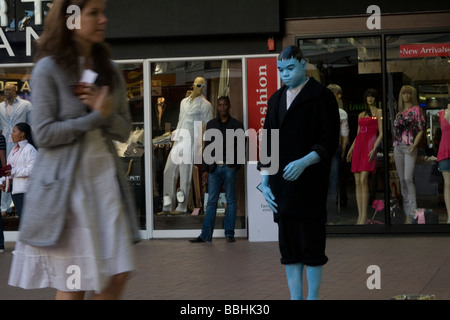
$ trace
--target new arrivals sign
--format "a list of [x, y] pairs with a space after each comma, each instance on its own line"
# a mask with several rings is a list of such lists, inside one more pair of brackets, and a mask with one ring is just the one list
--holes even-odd
[[403, 58], [426, 57], [443, 57], [450, 56], [450, 43], [438, 43], [436, 44], [416, 44], [400, 45], [400, 57]]

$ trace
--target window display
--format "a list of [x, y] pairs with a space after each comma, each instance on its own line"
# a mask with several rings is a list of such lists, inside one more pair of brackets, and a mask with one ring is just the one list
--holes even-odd
[[126, 85], [128, 102], [133, 123], [133, 129], [126, 143], [116, 143], [116, 147], [118, 154], [123, 160], [129, 182], [134, 190], [136, 203], [138, 208], [139, 220], [138, 218], [140, 230], [146, 229], [146, 213], [145, 180], [145, 160], [144, 156], [145, 152], [144, 129], [144, 120], [143, 69], [142, 63], [120, 63], [119, 61], [118, 65], [123, 75]]
[[[383, 133], [382, 122], [382, 100], [379, 94], [382, 90], [380, 53], [382, 40], [378, 37], [351, 37], [347, 38], [311, 39], [299, 39], [299, 45], [308, 61], [307, 75], [314, 78], [329, 87], [337, 96], [341, 117], [341, 136], [346, 138], [341, 140], [341, 145], [333, 164], [331, 173], [327, 208], [329, 225], [367, 225], [372, 220], [371, 209], [373, 202], [379, 200], [384, 201], [384, 191], [383, 168], [384, 150], [382, 142]], [[376, 219], [385, 224], [383, 212], [379, 212]]]
[[[388, 135], [390, 143], [394, 150], [395, 161], [391, 161], [390, 170], [395, 170], [398, 178], [396, 197], [403, 208], [404, 218], [391, 223], [437, 223], [442, 224], [449, 223], [445, 200], [445, 186], [444, 179], [447, 173], [439, 171], [439, 163], [437, 156], [442, 135], [442, 123], [439, 118], [439, 112], [446, 109], [449, 101], [450, 60], [450, 36], [446, 34], [424, 34], [420, 35], [393, 35], [386, 38], [388, 82], [388, 107], [392, 123], [391, 134]], [[417, 219], [424, 212], [438, 219]]]
[[[16, 113], [11, 119], [21, 119], [26, 121], [30, 103], [31, 97], [31, 90], [29, 82], [32, 67], [22, 66], [18, 66], [16, 67], [10, 67], [6, 68], [0, 67], [0, 108], [5, 108], [9, 115], [12, 111], [8, 108], [16, 107], [25, 112], [20, 114]], [[0, 232], [5, 231], [17, 231], [19, 224], [19, 216], [11, 199], [11, 193], [0, 192], [2, 193], [2, 205], [1, 207], [2, 215], [0, 223]], [[6, 158], [14, 145], [10, 136], [11, 131], [15, 124], [15, 123], [6, 124], [6, 122], [2, 122], [4, 127], [0, 127], [1, 133], [4, 136], [6, 144], [9, 145], [6, 149]], [[14, 102], [11, 106], [9, 103], [7, 108], [5, 102], [7, 98], [12, 98]], [[6, 163], [1, 163], [0, 166], [6, 166]], [[9, 117], [3, 117], [3, 119], [10, 119]]]
[[[333, 195], [329, 202], [337, 208], [337, 219], [329, 216], [328, 224], [374, 224], [367, 214], [380, 207], [375, 203], [385, 202], [384, 211], [377, 209], [377, 224], [398, 224], [437, 223], [442, 224], [449, 223], [450, 193], [446, 184], [447, 172], [445, 168], [445, 156], [438, 157], [445, 125], [445, 111], [449, 105], [450, 55], [450, 36], [446, 34], [411, 34], [409, 35], [391, 35], [371, 37], [353, 37], [310, 39], [298, 39], [299, 45], [309, 59], [309, 76], [314, 77], [326, 85], [337, 84], [342, 88], [343, 109], [348, 113], [349, 135], [350, 144], [362, 131], [369, 132], [369, 126], [358, 123], [368, 101], [362, 98], [365, 89], [371, 88], [379, 94], [379, 103], [376, 107], [380, 109], [380, 114], [374, 117], [387, 116], [382, 122], [382, 132], [377, 133], [374, 139], [376, 151], [367, 149], [365, 158], [374, 157], [375, 165], [373, 169], [368, 171], [367, 183], [359, 181], [353, 174], [354, 158], [347, 156], [349, 162], [341, 161], [339, 172], [340, 187], [337, 198]], [[386, 59], [382, 55], [381, 41], [385, 41]], [[381, 72], [384, 62], [386, 66], [386, 73]], [[348, 144], [349, 151], [355, 151]], [[383, 89], [383, 78], [386, 85]]]
[[[204, 145], [203, 134], [208, 121], [218, 116], [216, 112], [217, 98], [222, 95], [229, 96], [233, 106], [231, 112], [233, 117], [241, 121], [243, 117], [242, 84], [242, 60], [235, 60], [220, 59], [216, 60], [159, 61], [151, 63], [151, 103], [153, 156], [152, 154], [154, 230], [201, 229], [206, 206], [207, 185], [203, 183], [201, 177], [202, 161], [201, 152]], [[245, 186], [243, 169], [237, 172], [237, 211], [236, 228], [245, 228]], [[218, 216], [216, 229], [222, 229], [225, 203], [218, 206], [217, 214]]]
[[[123, 158], [124, 165], [127, 170], [128, 178], [135, 191], [136, 201], [139, 211], [140, 228], [145, 230], [146, 224], [145, 197], [144, 142], [144, 118], [143, 95], [143, 74], [142, 63], [130, 64], [126, 64], [118, 63], [119, 68], [121, 69], [126, 83], [129, 106], [133, 121], [133, 129], [127, 142], [125, 143], [116, 143], [116, 148], [119, 156]], [[4, 89], [7, 84], [12, 84], [17, 87], [17, 94], [21, 99], [31, 101], [32, 99], [32, 89], [29, 82], [33, 66], [19, 65], [16, 67], [0, 67], [0, 104], [5, 100]], [[18, 218], [15, 212], [13, 202], [10, 210], [5, 212], [3, 216], [4, 231], [18, 231]], [[4, 138], [8, 141], [8, 137]]]

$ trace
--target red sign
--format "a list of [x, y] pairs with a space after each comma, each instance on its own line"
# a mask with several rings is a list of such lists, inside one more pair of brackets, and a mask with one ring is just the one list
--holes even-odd
[[433, 57], [444, 56], [442, 57], [450, 56], [450, 43], [439, 43], [437, 44], [420, 44], [400, 45], [400, 58], [426, 57]]
[[[267, 105], [268, 100], [274, 92], [278, 89], [276, 57], [269, 57], [267, 58], [251, 58], [247, 59], [247, 88], [248, 110], [248, 127], [249, 131], [254, 130], [254, 132], [259, 133], [263, 128], [268, 106]], [[250, 154], [250, 161], [255, 161], [254, 155]]]

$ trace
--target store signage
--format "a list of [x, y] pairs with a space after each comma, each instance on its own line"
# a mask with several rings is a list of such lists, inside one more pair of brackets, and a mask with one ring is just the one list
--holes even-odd
[[[268, 108], [268, 101], [271, 96], [278, 88], [278, 82], [277, 57], [268, 57], [266, 58], [249, 58], [246, 60], [247, 66], [247, 91], [248, 113], [248, 131], [258, 132], [256, 141], [249, 140], [249, 150], [253, 149], [251, 144], [256, 144], [257, 150], [264, 141], [261, 141], [263, 128]], [[248, 223], [251, 227], [249, 230], [249, 241], [277, 241], [278, 231], [277, 226], [273, 221], [273, 214], [258, 187], [261, 181], [260, 174], [257, 168], [257, 163], [258, 157], [255, 153], [249, 152], [249, 161], [247, 164], [247, 189], [248, 201], [247, 205], [248, 219]]]
[[[267, 111], [268, 106], [267, 104], [270, 97], [278, 88], [276, 57], [269, 57], [265, 58], [247, 58], [247, 82], [248, 116], [248, 130], [252, 129], [259, 133], [262, 132]], [[257, 159], [249, 159], [251, 162]]]
[[436, 44], [418, 44], [400, 45], [400, 58], [426, 57], [443, 57], [450, 56], [450, 43], [438, 43]]
[[[32, 27], [26, 27], [26, 56], [31, 56], [32, 39], [39, 39], [39, 35], [36, 33]], [[1, 28], [0, 29], [0, 50], [5, 49], [10, 58], [15, 56], [15, 54], [13, 48], [8, 40], [5, 35], [5, 34]]]
[[11, 80], [6, 81], [0, 80], [0, 92], [3, 92], [6, 85], [8, 84], [12, 84], [16, 86], [19, 92], [23, 92], [28, 91], [26, 92], [31, 92], [31, 89], [28, 80]]
[[[49, 8], [52, 2], [48, 0], [20, 0], [12, 1], [0, 0], [0, 56], [15, 57], [18, 49], [14, 47], [18, 39], [23, 42], [23, 36], [18, 35], [24, 32], [25, 38], [25, 45], [26, 47], [25, 54], [28, 58], [32, 55], [31, 48], [32, 40], [37, 40], [39, 37], [38, 32], [33, 28], [36, 27], [41, 28], [43, 24], [45, 13]], [[14, 9], [20, 5], [25, 5], [23, 15]], [[19, 43], [17, 47], [22, 47]]]

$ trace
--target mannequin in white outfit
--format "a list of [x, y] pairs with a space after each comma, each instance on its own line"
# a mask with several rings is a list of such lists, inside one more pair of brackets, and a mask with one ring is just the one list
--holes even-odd
[[[183, 162], [178, 164], [173, 162], [172, 155], [172, 151], [175, 150], [179, 141], [174, 142], [171, 152], [168, 157], [164, 171], [164, 185], [163, 190], [164, 194], [163, 203], [163, 212], [179, 213], [187, 211], [187, 206], [189, 193], [191, 186], [194, 161], [194, 121], [201, 121], [204, 127], [208, 121], [212, 119], [212, 107], [210, 102], [206, 100], [202, 93], [206, 81], [203, 77], [198, 77], [194, 80], [192, 93], [181, 101], [180, 106], [180, 114], [176, 130], [184, 129], [189, 131], [191, 139], [191, 161], [188, 163]], [[180, 178], [179, 188], [176, 189], [178, 177]], [[174, 209], [176, 202], [179, 205]]]

